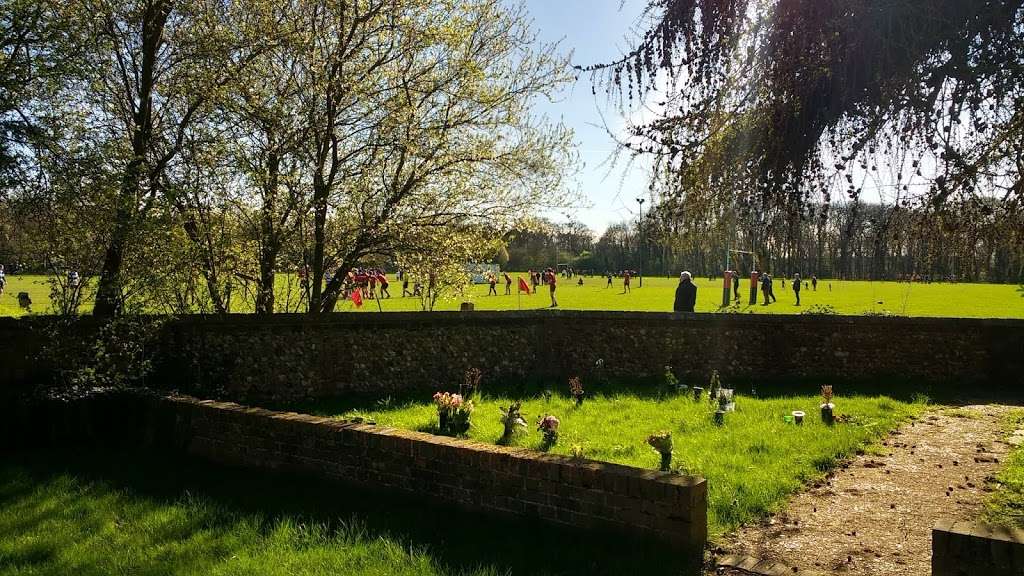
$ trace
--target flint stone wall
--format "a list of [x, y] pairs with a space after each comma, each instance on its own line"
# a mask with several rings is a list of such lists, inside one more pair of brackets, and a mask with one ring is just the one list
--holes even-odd
[[[152, 353], [155, 368], [151, 379], [166, 388], [196, 395], [252, 402], [285, 401], [366, 393], [381, 396], [399, 393], [423, 394], [456, 387], [466, 369], [478, 366], [490, 382], [524, 379], [564, 379], [570, 375], [592, 376], [596, 361], [602, 358], [608, 378], [657, 377], [670, 364], [681, 378], [704, 379], [715, 368], [726, 378], [838, 378], [860, 380], [893, 377], [928, 382], [956, 382], [965, 385], [988, 384], [1012, 393], [1024, 379], [1024, 321], [974, 319], [563, 311], [520, 312], [341, 313], [319, 317], [297, 315], [206, 317], [181, 317], [167, 323]], [[47, 318], [27, 320], [0, 319], [0, 386], [7, 388], [39, 378], [43, 369], [31, 359], [40, 344], [37, 327]], [[83, 326], [96, 321], [85, 317]]]

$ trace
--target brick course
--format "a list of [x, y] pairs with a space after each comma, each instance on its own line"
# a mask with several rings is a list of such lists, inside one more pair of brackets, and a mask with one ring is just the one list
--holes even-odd
[[979, 523], [940, 521], [932, 530], [932, 576], [1024, 576], [1024, 530], [1010, 529]]

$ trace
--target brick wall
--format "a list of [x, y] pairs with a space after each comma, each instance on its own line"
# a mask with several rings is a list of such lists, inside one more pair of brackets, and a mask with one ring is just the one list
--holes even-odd
[[979, 523], [943, 521], [937, 524], [932, 530], [932, 576], [1024, 576], [1024, 530], [1003, 528]]
[[71, 402], [37, 401], [13, 407], [12, 417], [0, 420], [0, 449], [32, 450], [50, 447], [93, 446], [101, 449], [141, 447], [158, 454], [184, 454], [220, 464], [305, 476], [386, 491], [404, 492], [433, 501], [450, 502], [468, 510], [537, 519], [574, 528], [661, 541], [691, 556], [699, 564], [707, 535], [707, 487], [705, 479], [537, 452], [384, 427], [268, 410], [182, 396], [168, 397], [113, 393], [93, 396]]
[[[335, 396], [356, 392], [384, 395], [399, 392], [428, 393], [457, 385], [467, 367], [480, 367], [491, 382], [538, 378], [563, 380], [570, 375], [588, 375], [598, 357], [604, 360], [609, 377], [659, 376], [670, 363], [682, 377], [704, 379], [715, 368], [725, 377], [787, 378], [797, 376], [863, 380], [892, 376], [930, 382], [987, 383], [1008, 389], [1024, 370], [1024, 321], [926, 318], [643, 313], [632, 312], [531, 311], [521, 312], [336, 314], [316, 318], [300, 315], [205, 317], [182, 317], [165, 325], [161, 345], [153, 351], [157, 366], [154, 378], [168, 388], [200, 396], [259, 402]], [[46, 317], [29, 320], [0, 319], [0, 337], [13, 344], [3, 358], [11, 363], [0, 371], [0, 391], [27, 372], [16, 366], [31, 362], [31, 326], [47, 322]]]
[[177, 415], [175, 436], [190, 454], [219, 463], [307, 474], [373, 487], [414, 493], [425, 497], [453, 502], [474, 509], [530, 517], [578, 528], [636, 534], [657, 538], [685, 549], [702, 550], [707, 537], [706, 484], [704, 479], [587, 460], [579, 460], [518, 448], [509, 448], [385, 427], [245, 407], [238, 404], [173, 397], [163, 404]]

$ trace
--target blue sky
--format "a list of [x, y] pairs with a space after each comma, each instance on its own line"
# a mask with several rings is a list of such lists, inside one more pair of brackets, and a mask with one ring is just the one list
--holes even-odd
[[[574, 220], [582, 221], [599, 235], [610, 224], [635, 216], [638, 206], [634, 198], [646, 196], [647, 178], [642, 161], [627, 167], [627, 158], [622, 157], [617, 166], [609, 168], [609, 157], [616, 147], [603, 126], [604, 121], [615, 131], [623, 126], [622, 112], [599, 90], [596, 97], [592, 94], [589, 76], [583, 74], [578, 82], [564, 90], [557, 102], [538, 102], [535, 106], [536, 111], [554, 120], [560, 119], [575, 131], [581, 162], [579, 172], [571, 177], [566, 185], [580, 191], [587, 206], [568, 212]], [[572, 52], [572, 63], [583, 65], [608, 61], [622, 54], [628, 47], [627, 39], [645, 4], [646, 0], [525, 0], [540, 41], [547, 43], [560, 41], [563, 52]], [[546, 215], [557, 223], [567, 221], [566, 210]]]

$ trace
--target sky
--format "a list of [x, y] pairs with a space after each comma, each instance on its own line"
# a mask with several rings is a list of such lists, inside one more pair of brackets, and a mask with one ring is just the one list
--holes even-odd
[[[556, 102], [536, 102], [534, 112], [562, 122], [574, 130], [581, 162], [576, 173], [567, 178], [566, 186], [581, 193], [583, 206], [576, 209], [553, 212], [545, 215], [555, 222], [566, 222], [569, 218], [585, 223], [599, 236], [609, 224], [637, 217], [639, 208], [636, 198], [646, 197], [648, 164], [642, 161], [630, 163], [625, 155], [621, 157], [616, 165], [612, 167], [610, 158], [616, 147], [605, 126], [618, 133], [625, 124], [622, 111], [599, 89], [596, 96], [592, 93], [589, 75], [583, 74], [575, 84], [563, 90]], [[560, 50], [571, 54], [572, 64], [584, 65], [611, 61], [629, 49], [630, 31], [638, 21], [647, 0], [526, 0], [526, 5], [539, 41], [545, 43], [560, 42]]]

